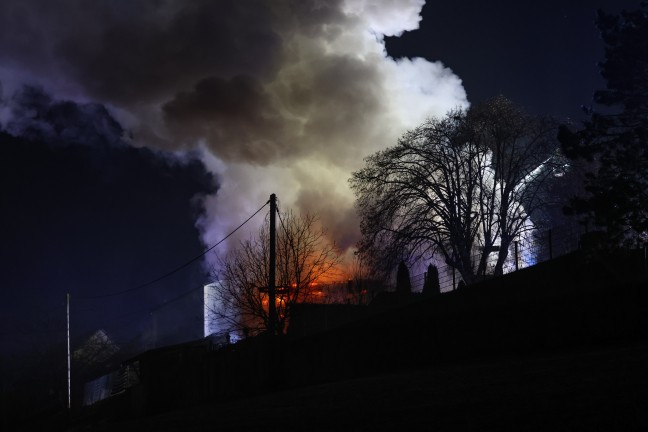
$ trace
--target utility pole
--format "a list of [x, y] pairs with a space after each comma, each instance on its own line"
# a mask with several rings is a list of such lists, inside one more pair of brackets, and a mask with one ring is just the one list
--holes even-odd
[[276, 328], [277, 316], [275, 299], [276, 297], [275, 293], [276, 249], [276, 195], [271, 193], [270, 200], [270, 227], [269, 231], [270, 237], [269, 268], [269, 283], [268, 290], [269, 314], [268, 331], [272, 337], [276, 334]]
[[70, 343], [70, 293], [68, 292], [66, 297], [67, 315], [67, 380], [68, 400], [67, 404], [68, 412], [71, 408], [71, 366]]

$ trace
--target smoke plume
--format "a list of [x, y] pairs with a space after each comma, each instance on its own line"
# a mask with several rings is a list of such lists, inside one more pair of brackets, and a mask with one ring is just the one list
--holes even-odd
[[133, 145], [154, 147], [178, 152], [201, 149], [205, 165], [221, 179], [219, 193], [205, 198], [206, 215], [198, 221], [205, 244], [213, 244], [268, 200], [270, 193], [277, 193], [282, 207], [318, 214], [338, 245], [349, 249], [358, 238], [358, 224], [347, 180], [369, 154], [396, 143], [398, 137], [427, 118], [468, 104], [461, 80], [439, 62], [432, 63], [420, 58], [395, 60], [387, 56], [382, 38], [418, 28], [423, 0], [318, 0], [248, 1], [228, 0], [162, 1], [4, 0], [0, 5], [0, 79], [10, 88], [25, 79], [35, 79], [58, 97], [103, 103], [127, 130], [133, 131]]

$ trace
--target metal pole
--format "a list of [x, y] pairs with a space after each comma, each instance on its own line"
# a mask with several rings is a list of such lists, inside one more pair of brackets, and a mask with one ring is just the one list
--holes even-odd
[[277, 317], [275, 299], [276, 298], [275, 291], [276, 252], [276, 195], [271, 193], [270, 200], [270, 231], [269, 229], [270, 239], [269, 266], [269, 283], [268, 290], [269, 312], [268, 332], [273, 336], [276, 334], [276, 325]]
[[519, 266], [518, 247], [518, 241], [514, 241], [515, 259], [515, 270], [517, 271], [519, 270]]
[[71, 366], [70, 343], [70, 295], [68, 291], [66, 298], [68, 300], [66, 301], [67, 311], [67, 376], [68, 396], [68, 400], [67, 407], [69, 411], [71, 408]]

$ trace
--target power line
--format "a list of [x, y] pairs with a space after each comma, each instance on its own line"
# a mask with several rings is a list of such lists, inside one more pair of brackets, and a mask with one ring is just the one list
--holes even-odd
[[169, 304], [175, 302], [184, 298], [196, 292], [200, 289], [204, 289], [203, 285], [200, 287], [194, 288], [178, 295], [178, 296], [174, 297], [159, 304], [152, 308], [149, 308], [148, 311], [149, 313], [153, 313], [163, 308]]
[[204, 256], [231, 236], [248, 222], [269, 204], [269, 200], [236, 228], [215, 244], [205, 250], [200, 254], [170, 271], [150, 281], [127, 289], [115, 292], [96, 296], [84, 297], [77, 297], [78, 300], [93, 300], [107, 298], [139, 290], [154, 284], [180, 271]]

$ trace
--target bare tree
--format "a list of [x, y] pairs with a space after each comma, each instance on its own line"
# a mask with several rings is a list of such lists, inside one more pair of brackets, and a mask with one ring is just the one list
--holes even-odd
[[517, 238], [524, 235], [535, 226], [530, 219], [531, 215], [539, 214], [539, 210], [548, 203], [548, 181], [557, 173], [562, 174], [568, 161], [560, 152], [557, 137], [557, 125], [552, 119], [529, 116], [504, 96], [498, 96], [473, 108], [467, 112], [467, 123], [471, 139], [489, 154], [490, 158], [488, 176], [482, 179], [480, 205], [480, 213], [482, 222], [483, 246], [486, 253], [482, 254], [478, 274], [483, 274], [486, 270], [486, 261], [490, 252], [498, 252], [493, 271], [495, 275], [501, 274], [512, 243]]
[[[550, 134], [554, 131], [550, 122], [528, 116], [506, 99], [500, 97], [467, 111], [454, 110], [442, 118], [433, 118], [401, 137], [396, 146], [378, 152], [368, 157], [364, 168], [353, 173], [350, 183], [356, 195], [363, 236], [358, 246], [360, 253], [373, 258], [379, 266], [392, 268], [401, 260], [416, 261], [439, 253], [449, 265], [457, 269], [468, 284], [488, 272], [501, 273], [512, 241], [532, 227], [529, 220], [530, 213], [542, 203], [542, 185], [553, 171], [558, 147]], [[489, 254], [499, 249], [495, 265], [489, 267]]]
[[446, 262], [456, 268], [466, 279], [473, 280], [472, 250], [480, 225], [478, 214], [479, 184], [486, 168], [484, 153], [471, 141], [466, 141], [463, 136], [464, 112], [456, 111], [441, 119], [432, 119], [401, 137], [397, 145], [369, 156], [363, 169], [353, 173], [350, 184], [357, 197], [357, 205], [361, 218], [361, 231], [363, 236], [359, 244], [359, 252], [375, 260], [372, 264], [377, 268], [391, 269], [401, 260], [416, 260], [436, 252], [442, 254]]
[[[291, 308], [294, 304], [312, 301], [321, 301], [318, 297], [325, 296], [326, 292], [321, 286], [337, 276], [337, 267], [341, 259], [335, 244], [329, 242], [324, 229], [320, 226], [318, 218], [312, 215], [297, 216], [290, 212], [279, 214], [280, 225], [277, 229], [276, 254], [276, 305], [278, 321], [276, 328], [279, 333], [285, 333], [290, 319]], [[254, 335], [266, 331], [269, 323], [268, 306], [269, 266], [270, 259], [269, 240], [269, 223], [267, 219], [257, 235], [242, 243], [219, 262], [215, 277], [220, 281], [213, 294], [216, 298], [211, 312], [212, 318], [228, 331], [246, 335]]]
[[356, 304], [368, 304], [380, 293], [387, 289], [388, 281], [381, 278], [382, 275], [373, 271], [372, 266], [366, 262], [366, 255], [355, 253], [349, 267], [347, 290], [348, 295], [347, 299], [349, 303]]

